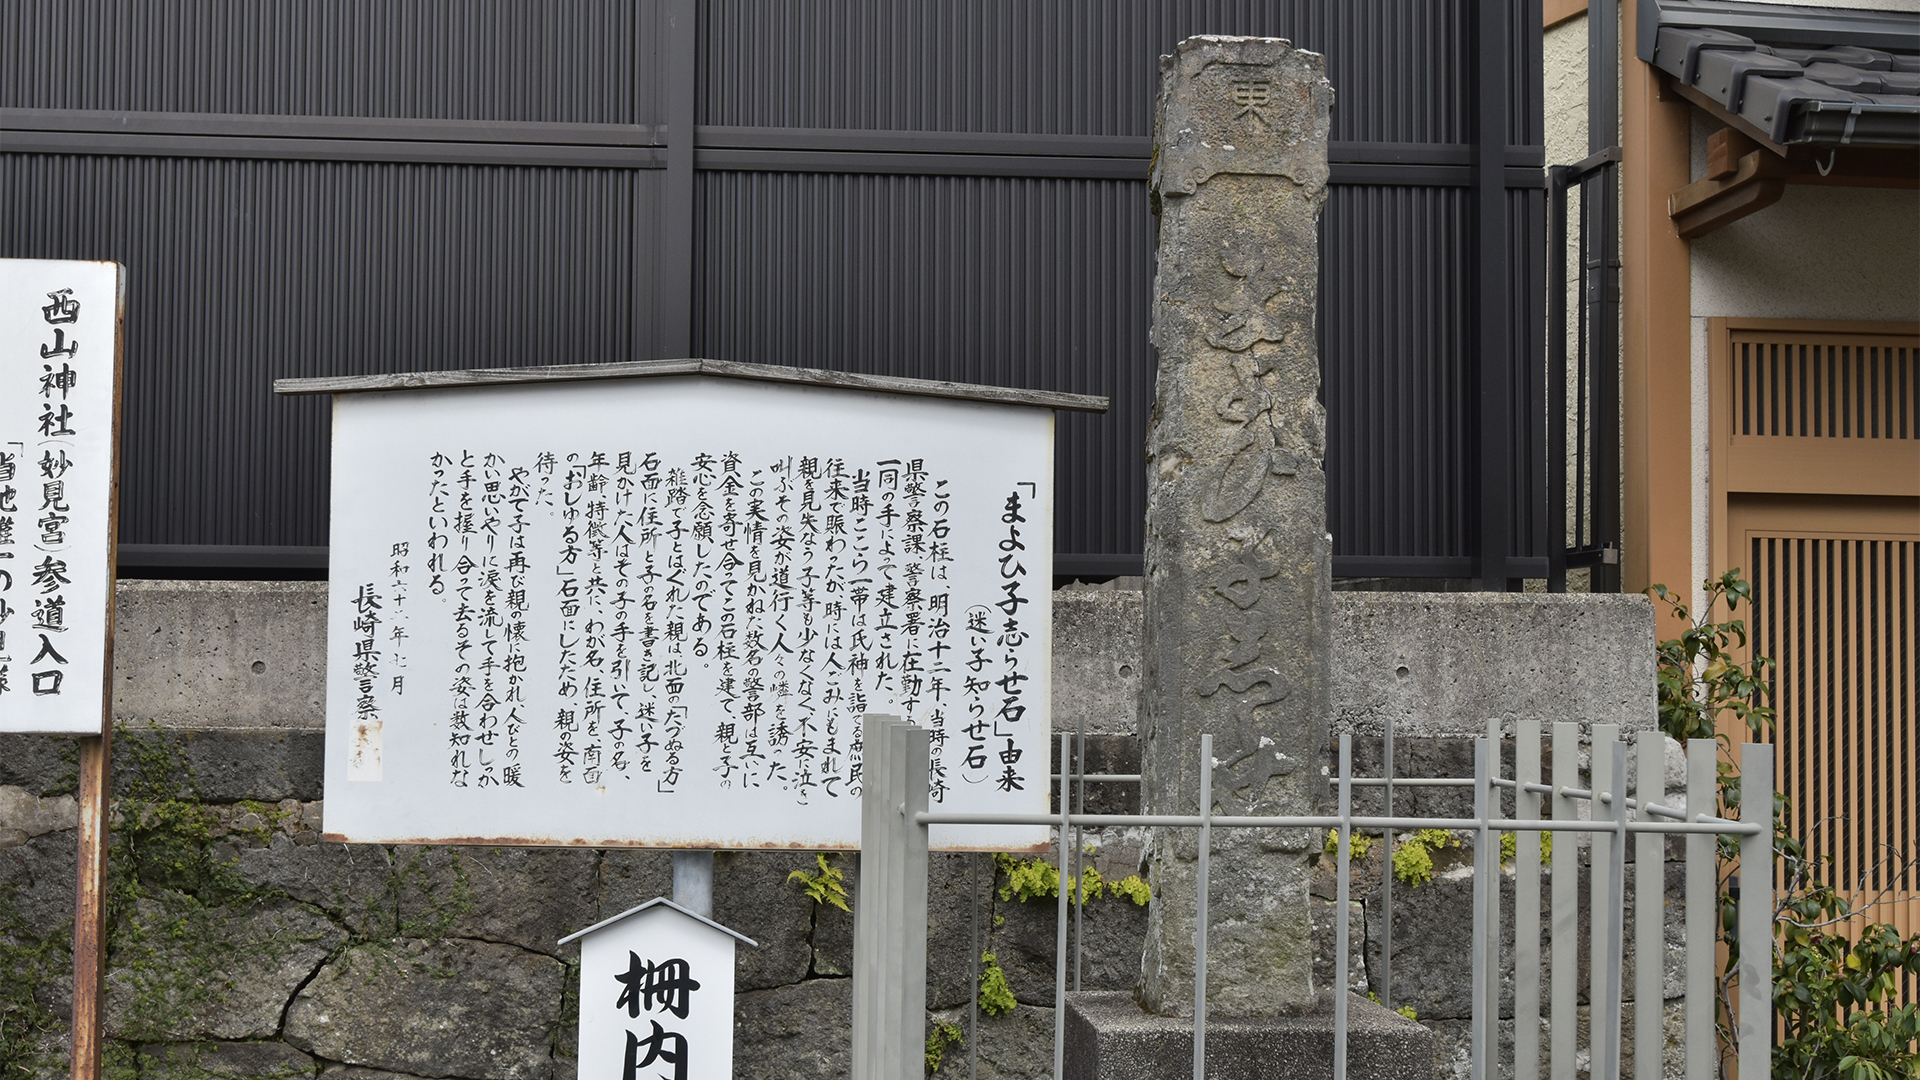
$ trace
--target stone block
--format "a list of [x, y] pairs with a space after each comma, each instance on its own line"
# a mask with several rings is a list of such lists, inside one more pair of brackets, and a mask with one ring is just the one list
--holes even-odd
[[37, 938], [55, 937], [71, 930], [73, 919], [75, 894], [76, 834], [69, 830], [42, 834], [18, 845], [0, 848], [0, 890], [10, 891], [10, 905], [27, 932]]
[[[990, 944], [1014, 994], [1020, 1002], [1051, 1006], [1055, 998], [1054, 958], [1057, 940], [1057, 906], [1055, 900], [1002, 901], [995, 895], [992, 913], [1005, 921], [993, 930]], [[1081, 989], [1086, 990], [1132, 990], [1140, 980], [1142, 950], [1146, 935], [1148, 909], [1121, 897], [1104, 897], [1089, 903], [1081, 917]], [[1072, 964], [1074, 909], [1069, 906], [1068, 964]], [[1068, 986], [1073, 987], [1072, 971], [1069, 967]]]
[[0, 786], [0, 848], [16, 847], [33, 838], [52, 832], [77, 828], [78, 804], [71, 794], [43, 797], [16, 786]]
[[125, 925], [115, 935], [105, 987], [104, 1018], [109, 1034], [145, 1041], [266, 1039], [279, 1035], [283, 1006], [333, 951], [346, 941], [346, 933], [318, 912], [297, 903], [282, 901], [236, 908], [207, 907], [180, 893], [166, 893], [137, 901]]
[[555, 847], [399, 847], [393, 850], [399, 935], [410, 937], [462, 937], [509, 943], [532, 951], [557, 954], [557, 940], [597, 921], [595, 897], [600, 855], [592, 849]]
[[310, 1056], [282, 1042], [263, 1041], [259, 1042], [213, 1042], [144, 1044], [138, 1050], [141, 1080], [286, 1080], [297, 1076], [312, 1077], [317, 1065]]
[[[1127, 992], [1069, 994], [1064, 1080], [1156, 1080], [1191, 1075], [1193, 1052], [1193, 1020], [1146, 1013]], [[1331, 1074], [1333, 1057], [1332, 998], [1323, 992], [1309, 1013], [1250, 1019], [1210, 1017], [1206, 1030], [1207, 1076], [1212, 1080], [1319, 1080]], [[1348, 995], [1348, 1075], [1383, 1080], [1426, 1080], [1433, 1071], [1434, 1043], [1431, 1031], [1356, 995]]]
[[757, 941], [759, 948], [740, 946], [736, 951], [736, 992], [798, 983], [807, 976], [812, 960], [810, 941], [814, 904], [788, 875], [795, 870], [817, 871], [817, 864], [811, 853], [779, 851], [728, 851], [715, 854], [713, 892], [713, 919]]
[[851, 978], [809, 979], [796, 984], [739, 994], [735, 1003], [735, 1080], [839, 1080], [849, 1074], [851, 1063]]
[[1075, 731], [1080, 718], [1085, 717], [1088, 734], [1132, 735], [1136, 732], [1141, 678], [1142, 593], [1138, 590], [1087, 591], [1057, 590], [1052, 593], [1053, 625], [1053, 693], [1057, 703], [1054, 714], [1058, 730]]
[[18, 787], [37, 795], [72, 793], [76, 790], [78, 774], [76, 742], [71, 736], [0, 733], [0, 784]]
[[552, 957], [498, 943], [463, 940], [432, 942], [410, 940], [389, 944], [362, 944], [348, 949], [327, 963], [298, 994], [286, 1011], [285, 1039], [296, 1047], [328, 1061], [424, 1076], [454, 1076], [485, 1080], [551, 1080], [553, 1027], [560, 1010], [566, 968]]
[[[1055, 1009], [1021, 1004], [1010, 1012], [994, 1017], [980, 1015], [973, 1063], [979, 1080], [1051, 1080], [1053, 1056]], [[957, 1080], [970, 1077], [969, 1046], [963, 1034], [963, 1042], [947, 1045], [940, 1068], [928, 1074], [933, 1080]], [[935, 1014], [933, 1019], [959, 1026], [964, 1031], [969, 1021], [969, 1010], [961, 1008]]]
[[266, 889], [275, 889], [335, 916], [360, 936], [385, 938], [399, 935], [398, 897], [391, 849], [379, 845], [301, 844], [286, 835], [274, 835], [265, 846], [236, 849], [234, 870], [247, 884]]
[[617, 848], [605, 851], [601, 859], [599, 904], [593, 922], [611, 917], [656, 897], [672, 897], [672, 852], [657, 849]]

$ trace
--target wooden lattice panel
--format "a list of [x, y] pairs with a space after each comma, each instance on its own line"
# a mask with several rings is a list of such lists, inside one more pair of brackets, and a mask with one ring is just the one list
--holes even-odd
[[[1920, 710], [1916, 710], [1916, 589], [1920, 589], [1919, 542], [1882, 536], [1772, 535], [1762, 527], [1747, 534], [1755, 593], [1751, 630], [1753, 650], [1777, 661], [1773, 683], [1781, 766], [1777, 786], [1791, 798], [1790, 828], [1807, 843], [1810, 853], [1830, 857], [1829, 879], [1863, 908], [1854, 928], [1866, 921], [1893, 923], [1906, 935], [1920, 931], [1920, 869], [1909, 862], [1920, 849], [1920, 809], [1915, 780], [1920, 774]], [[1906, 1000], [1920, 1000], [1920, 981], [1907, 977]]]
[[[1854, 929], [1868, 921], [1890, 923], [1909, 935], [1920, 931], [1920, 868], [1895, 869], [1920, 852], [1920, 602], [1920, 325], [1714, 319], [1710, 326], [1711, 450], [1709, 469], [1713, 573], [1739, 566], [1754, 584], [1754, 606], [1742, 610], [1751, 631], [1751, 653], [1776, 660], [1772, 703], [1777, 710], [1778, 786], [1792, 801], [1791, 827], [1816, 854], [1830, 857], [1829, 877], [1861, 910]], [[1920, 1001], [1920, 979], [1907, 978], [1901, 998]]]

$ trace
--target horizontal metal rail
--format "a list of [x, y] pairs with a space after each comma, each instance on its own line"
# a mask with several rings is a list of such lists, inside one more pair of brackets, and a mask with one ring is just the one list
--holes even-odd
[[[1117, 814], [1004, 814], [927, 811], [914, 815], [916, 825], [1048, 825], [1115, 826], [1200, 827], [1204, 822], [1220, 828], [1335, 828], [1344, 824], [1339, 816], [1229, 816]], [[1485, 818], [1378, 817], [1352, 816], [1344, 823], [1357, 829], [1479, 829], [1483, 827], [1518, 832], [1670, 833], [1679, 834], [1708, 833], [1756, 836], [1763, 828], [1754, 824], [1712, 819], [1689, 822], [1651, 822], [1629, 821], [1622, 826], [1611, 821]]]

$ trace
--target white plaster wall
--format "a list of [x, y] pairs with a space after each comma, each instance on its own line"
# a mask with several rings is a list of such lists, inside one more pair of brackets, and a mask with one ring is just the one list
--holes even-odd
[[[1693, 500], [1692, 541], [1694, 581], [1699, 583], [1709, 572], [1708, 320], [1711, 316], [1855, 320], [1920, 320], [1920, 191], [1789, 184], [1779, 202], [1690, 242]], [[1692, 177], [1704, 175], [1707, 135], [1723, 125], [1696, 109], [1692, 127]], [[1903, 0], [1902, 10], [1914, 10], [1919, 0]]]
[[1547, 29], [1543, 38], [1545, 157], [1547, 164], [1571, 164], [1587, 157], [1587, 16], [1580, 15]]

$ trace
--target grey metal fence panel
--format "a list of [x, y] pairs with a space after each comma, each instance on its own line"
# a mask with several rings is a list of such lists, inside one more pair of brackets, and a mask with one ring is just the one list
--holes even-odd
[[0, 250], [74, 259], [118, 259], [131, 267], [123, 451], [122, 542], [130, 544], [326, 545], [329, 409], [323, 400], [275, 399], [270, 384], [277, 377], [620, 360], [649, 332], [646, 312], [630, 312], [635, 244], [634, 205], [646, 206], [660, 171], [504, 168], [0, 154], [0, 187], [10, 194], [0, 218]]
[[652, 0], [570, 0], [566, 3], [483, 0], [460, 4], [423, 4], [406, 0], [308, 0], [268, 3], [245, 0], [12, 0], [0, 10], [0, 35], [6, 59], [0, 66], [0, 104], [15, 108], [506, 120], [622, 124], [656, 123], [662, 111], [654, 61], [659, 47], [656, 5]]
[[1400, 0], [1057, 0], [1047, 3], [993, 0], [928, 5], [859, 0], [827, 5], [794, 5], [783, 0], [754, 0], [703, 7], [701, 108], [698, 123], [729, 126], [1042, 133], [1146, 136], [1159, 83], [1157, 58], [1187, 36], [1204, 33], [1282, 37], [1328, 56], [1329, 77], [1339, 89], [1332, 139], [1364, 142], [1462, 144], [1472, 137], [1472, 103], [1468, 94], [1472, 7], [1468, 0], [1405, 3]]

